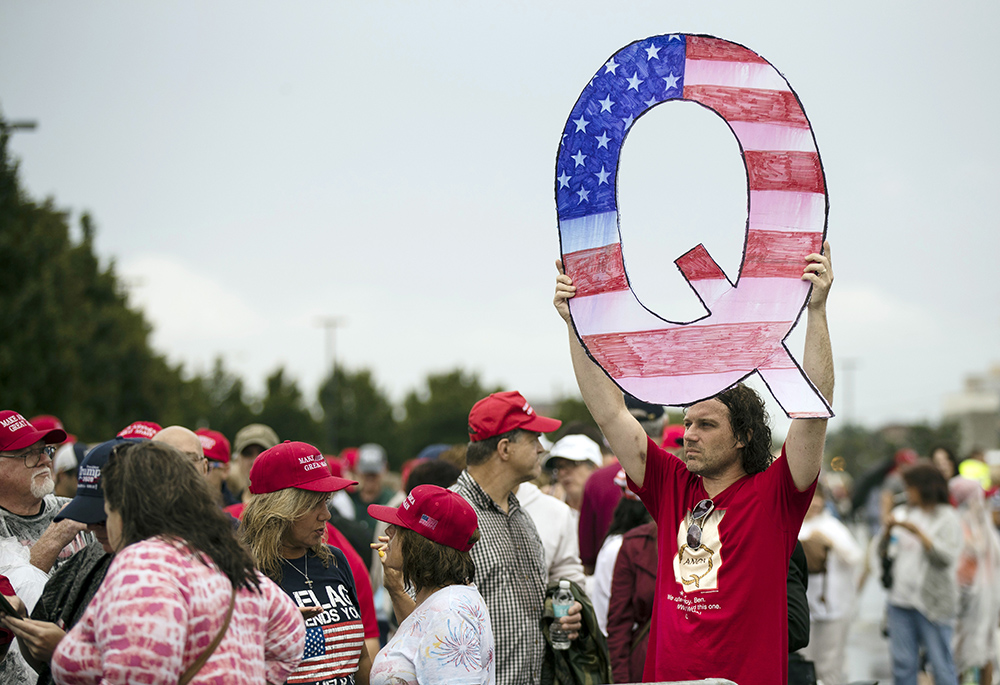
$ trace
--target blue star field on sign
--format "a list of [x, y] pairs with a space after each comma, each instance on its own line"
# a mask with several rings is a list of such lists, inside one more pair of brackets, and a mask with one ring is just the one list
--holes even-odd
[[633, 122], [647, 110], [661, 102], [682, 98], [685, 57], [685, 37], [681, 35], [658, 36], [634, 43], [617, 52], [599, 71], [582, 93], [566, 124], [557, 159], [556, 198], [559, 218], [565, 220], [603, 212], [616, 211], [615, 182], [621, 147]]

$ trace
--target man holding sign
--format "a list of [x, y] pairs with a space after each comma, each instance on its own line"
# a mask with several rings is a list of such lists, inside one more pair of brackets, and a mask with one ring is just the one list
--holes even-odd
[[[583, 398], [628, 475], [630, 488], [637, 492], [658, 524], [659, 554], [656, 591], [644, 681], [673, 681], [720, 677], [745, 685], [787, 683], [787, 633], [786, 574], [798, 531], [812, 497], [822, 460], [827, 420], [819, 418], [793, 420], [779, 459], [770, 460], [770, 432], [762, 399], [742, 383], [688, 408], [684, 419], [685, 462], [664, 451], [650, 440], [626, 407], [621, 390], [588, 355], [574, 331], [568, 302], [577, 290], [559, 262], [554, 305], [568, 325], [573, 366]], [[834, 382], [832, 353], [826, 317], [826, 300], [833, 280], [827, 242], [823, 253], [804, 256], [802, 280], [813, 284], [809, 303], [803, 369], [827, 402], [831, 402]]]

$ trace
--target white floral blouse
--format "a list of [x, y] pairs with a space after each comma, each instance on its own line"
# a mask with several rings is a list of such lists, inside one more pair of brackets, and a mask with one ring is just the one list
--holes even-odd
[[411, 613], [402, 623], [393, 638], [380, 650], [373, 663], [370, 680], [371, 685], [407, 685], [441, 683], [452, 685], [494, 685], [494, 639], [487, 606], [475, 586], [452, 585], [435, 592]]

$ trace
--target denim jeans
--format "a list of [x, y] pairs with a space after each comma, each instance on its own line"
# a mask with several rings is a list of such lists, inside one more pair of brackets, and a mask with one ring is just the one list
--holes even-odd
[[925, 616], [915, 609], [897, 607], [890, 604], [888, 608], [888, 627], [893, 676], [895, 685], [916, 685], [919, 665], [919, 648], [923, 647], [933, 674], [935, 685], [953, 685], [958, 679], [951, 648], [951, 642], [953, 630], [950, 626], [929, 621]]

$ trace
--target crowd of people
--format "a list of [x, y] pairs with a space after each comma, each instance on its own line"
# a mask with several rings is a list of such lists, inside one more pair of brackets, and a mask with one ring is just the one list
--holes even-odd
[[[559, 427], [561, 422], [536, 415], [519, 393], [497, 393], [474, 406], [469, 423], [477, 429], [470, 443], [419, 458], [407, 469], [404, 491], [390, 485], [385, 451], [374, 443], [332, 458], [307, 443], [281, 440], [269, 426], [250, 424], [230, 440], [215, 431], [135, 421], [109, 440], [80, 451], [55, 417], [26, 418], [12, 409], [0, 413], [0, 591], [10, 604], [0, 610], [0, 683], [198, 683], [219, 682], [320, 684], [441, 682], [453, 676], [461, 682], [529, 682], [541, 672], [545, 640], [541, 623], [549, 571], [540, 537], [513, 492], [541, 472], [541, 434]], [[575, 548], [575, 528], [566, 527], [561, 574], [586, 582]], [[72, 497], [55, 495], [57, 454], [84, 455], [59, 472], [76, 475]], [[582, 604], [559, 621], [562, 631], [580, 638]], [[376, 611], [376, 599], [389, 605], [388, 615]]]
[[[137, 421], [100, 443], [84, 446], [51, 415], [28, 419], [12, 409], [0, 412], [0, 595], [0, 683], [293, 683], [299, 685], [455, 683], [618, 683], [719, 678], [743, 685], [797, 682], [845, 683], [846, 642], [862, 584], [871, 576], [886, 586], [886, 627], [895, 683], [909, 685], [924, 670], [940, 685], [974, 677], [980, 685], [992, 684], [1000, 606], [1000, 546], [989, 481], [943, 446], [922, 459], [907, 450], [865, 483], [852, 508], [841, 474], [821, 474], [826, 420], [797, 418], [775, 454], [762, 398], [742, 383], [686, 409], [682, 425], [667, 425], [665, 410], [624, 395], [586, 353], [573, 331], [568, 306], [576, 289], [560, 269], [553, 303], [568, 325], [571, 355], [580, 390], [597, 425], [567, 424], [538, 414], [518, 391], [493, 393], [470, 408], [468, 444], [430, 446], [391, 474], [385, 449], [373, 442], [334, 456], [256, 423], [229, 438], [218, 431]], [[803, 367], [817, 390], [832, 399], [833, 366], [824, 305], [833, 279], [828, 248], [803, 262], [803, 279], [812, 283]], [[553, 601], [562, 580], [575, 598], [568, 610]], [[868, 526], [850, 516], [874, 513]]]

